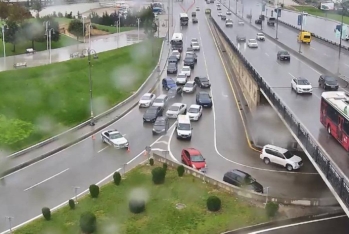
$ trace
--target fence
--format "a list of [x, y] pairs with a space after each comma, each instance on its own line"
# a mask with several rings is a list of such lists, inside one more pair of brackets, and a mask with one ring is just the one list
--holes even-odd
[[258, 84], [262, 93], [267, 97], [272, 105], [276, 108], [279, 113], [284, 119], [288, 125], [290, 129], [304, 147], [308, 153], [312, 158], [328, 181], [332, 186], [335, 191], [347, 208], [349, 208], [349, 183], [345, 180], [342, 172], [333, 165], [326, 154], [322, 151], [317, 143], [300, 123], [290, 110], [288, 110], [281, 100], [272, 90], [264, 80], [252, 66], [243, 55], [235, 46], [225, 34], [215, 20], [211, 18], [212, 21], [215, 26], [222, 35], [232, 49], [239, 57], [251, 74], [254, 79]]

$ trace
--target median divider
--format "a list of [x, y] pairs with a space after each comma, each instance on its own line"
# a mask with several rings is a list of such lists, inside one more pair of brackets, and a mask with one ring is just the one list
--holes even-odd
[[182, 164], [185, 168], [185, 174], [188, 174], [200, 179], [207, 183], [211, 184], [229, 193], [248, 199], [252, 199], [256, 201], [262, 202], [264, 203], [270, 201], [286, 205], [309, 206], [331, 206], [338, 205], [338, 201], [334, 198], [301, 198], [303, 199], [295, 198], [276, 197], [266, 194], [262, 194], [251, 191], [245, 190], [239, 187], [234, 186], [222, 181], [215, 179], [208, 175], [185, 165], [181, 163], [173, 161], [167, 158], [155, 153], [152, 154], [153, 159], [162, 163], [167, 163], [167, 165], [171, 167], [176, 168]]
[[[159, 78], [166, 67], [166, 61], [162, 68], [160, 68], [160, 63], [162, 59], [163, 50], [165, 46], [165, 41], [164, 39], [161, 50], [158, 63], [149, 76], [146, 80], [137, 91], [128, 98], [110, 109], [96, 116], [95, 119], [97, 121], [102, 118], [122, 107], [128, 104], [132, 103], [132, 105], [125, 110], [122, 114], [110, 120], [106, 123], [94, 129], [90, 132], [79, 137], [73, 140], [68, 143], [54, 149], [53, 150], [38, 156], [33, 159], [11, 168], [3, 172], [1, 175], [4, 176], [28, 166], [62, 150], [69, 147], [86, 138], [91, 136], [121, 118], [137, 105], [138, 101], [136, 98], [140, 93], [144, 92], [145, 86], [152, 82], [154, 83], [150, 90], [146, 90], [147, 92], [151, 91], [155, 88]], [[35, 149], [39, 148], [61, 138], [66, 137], [70, 135], [75, 131], [89, 125], [90, 121], [86, 121], [66, 131], [49, 139], [32, 146], [8, 156], [8, 158], [12, 158], [20, 156]], [[170, 51], [170, 49], [167, 54], [166, 60]]]
[[307, 156], [317, 170], [320, 175], [338, 201], [342, 208], [348, 211], [349, 205], [349, 183], [347, 178], [345, 175], [333, 161], [317, 141], [303, 124], [300, 123], [297, 117], [283, 102], [278, 95], [274, 93], [272, 89], [258, 72], [231, 41], [213, 18], [211, 17], [210, 19], [233, 51], [239, 58], [248, 70], [259, 87], [261, 92], [266, 98], [294, 137], [298, 143], [304, 150]]

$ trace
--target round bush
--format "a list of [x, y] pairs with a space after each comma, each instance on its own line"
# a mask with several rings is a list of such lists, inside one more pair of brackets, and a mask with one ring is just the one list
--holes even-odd
[[267, 215], [270, 217], [274, 217], [278, 211], [279, 207], [279, 204], [274, 202], [267, 202], [266, 207], [265, 207]]
[[119, 172], [115, 172], [113, 175], [113, 179], [115, 184], [118, 185], [121, 183], [121, 176]]
[[94, 184], [93, 184], [91, 185], [90, 185], [89, 189], [91, 197], [94, 198], [98, 198], [100, 190], [99, 192], [99, 186], [98, 186]]
[[149, 159], [149, 163], [152, 167], [154, 164], [154, 159], [152, 158]]
[[152, 180], [154, 183], [155, 184], [160, 184], [164, 183], [165, 179], [166, 172], [165, 171], [162, 167], [157, 167], [152, 170]]
[[73, 209], [75, 209], [75, 201], [72, 199], [70, 199], [68, 203], [70, 208]]
[[220, 210], [221, 206], [221, 202], [220, 198], [219, 198], [216, 196], [212, 196], [208, 197], [207, 201], [206, 205], [207, 203], [207, 209], [210, 211], [215, 212]]
[[80, 219], [80, 228], [83, 233], [88, 234], [92, 233], [96, 231], [96, 217], [93, 213], [89, 212], [85, 212], [81, 214]]
[[183, 165], [179, 165], [177, 168], [177, 172], [179, 177], [182, 177], [184, 175], [185, 169]]
[[165, 171], [166, 172], [168, 167], [167, 163], [163, 163], [163, 168]]
[[51, 212], [49, 208], [47, 207], [43, 207], [42, 210], [42, 214], [45, 219], [46, 220], [50, 220], [51, 218]]
[[140, 199], [131, 199], [129, 202], [129, 209], [132, 213], [137, 214], [143, 212], [145, 209], [145, 201]]

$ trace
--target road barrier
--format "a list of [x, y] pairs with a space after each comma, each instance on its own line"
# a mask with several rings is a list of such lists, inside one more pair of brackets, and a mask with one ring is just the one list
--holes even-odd
[[152, 156], [154, 160], [164, 163], [171, 167], [176, 168], [182, 164], [185, 168], [185, 174], [189, 174], [206, 182], [226, 191], [226, 192], [242, 197], [255, 200], [261, 202], [271, 201], [286, 205], [309, 206], [331, 206], [338, 205], [337, 199], [331, 198], [304, 198], [304, 199], [277, 197], [271, 196], [267, 194], [262, 194], [247, 190], [245, 190], [239, 187], [234, 186], [222, 181], [215, 179], [208, 175], [185, 165], [181, 163], [173, 161], [160, 155], [153, 153]]
[[[160, 61], [162, 60], [162, 55], [165, 43], [166, 43], [164, 39], [161, 50], [158, 63], [149, 76], [139, 89], [135, 93], [125, 100], [108, 110], [96, 116], [95, 120], [101, 119], [114, 111], [134, 101], [134, 104], [132, 105], [122, 114], [90, 132], [64, 145], [44, 154], [37, 157], [31, 160], [14, 167], [2, 173], [2, 175], [6, 175], [23, 168], [27, 166], [43, 159], [68, 147], [86, 138], [91, 136], [97, 132], [101, 130], [107, 126], [113, 123], [122, 117], [138, 104], [138, 98], [136, 101], [135, 99], [140, 93], [144, 92], [144, 88], [149, 82], [153, 81], [152, 90], [156, 85], [161, 73], [163, 72], [166, 67], [165, 65], [159, 74], [158, 70], [157, 70], [160, 65]], [[17, 157], [22, 155], [33, 150], [41, 147], [61, 138], [69, 136], [75, 131], [80, 129], [90, 124], [90, 120], [88, 120], [62, 133], [44, 141], [20, 151], [8, 156], [10, 158]], [[154, 82], [155, 76], [156, 78]]]
[[323, 179], [335, 196], [339, 197], [341, 201], [339, 201], [343, 208], [349, 209], [349, 184], [344, 174], [335, 164], [331, 162], [329, 158], [322, 148], [303, 125], [299, 122], [297, 118], [286, 106], [281, 100], [272, 90], [272, 89], [247, 60], [244, 56], [229, 39], [224, 32], [213, 18], [210, 18], [214, 25], [222, 35], [233, 50], [243, 62], [245, 66], [250, 72], [254, 79], [258, 84], [262, 93], [277, 112], [299, 144], [305, 150], [308, 157]]

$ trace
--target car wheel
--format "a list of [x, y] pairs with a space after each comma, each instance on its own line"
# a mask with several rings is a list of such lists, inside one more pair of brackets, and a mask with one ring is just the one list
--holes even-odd
[[263, 160], [265, 164], [268, 164], [266, 165], [270, 164], [270, 159], [268, 158], [264, 158]]
[[327, 127], [327, 130], [328, 134], [331, 134], [331, 129], [329, 124]]
[[187, 109], [185, 109], [184, 114], [185, 116], [187, 113]]
[[288, 171], [292, 171], [293, 169], [293, 168], [289, 163], [288, 165], [287, 163], [286, 168]]

